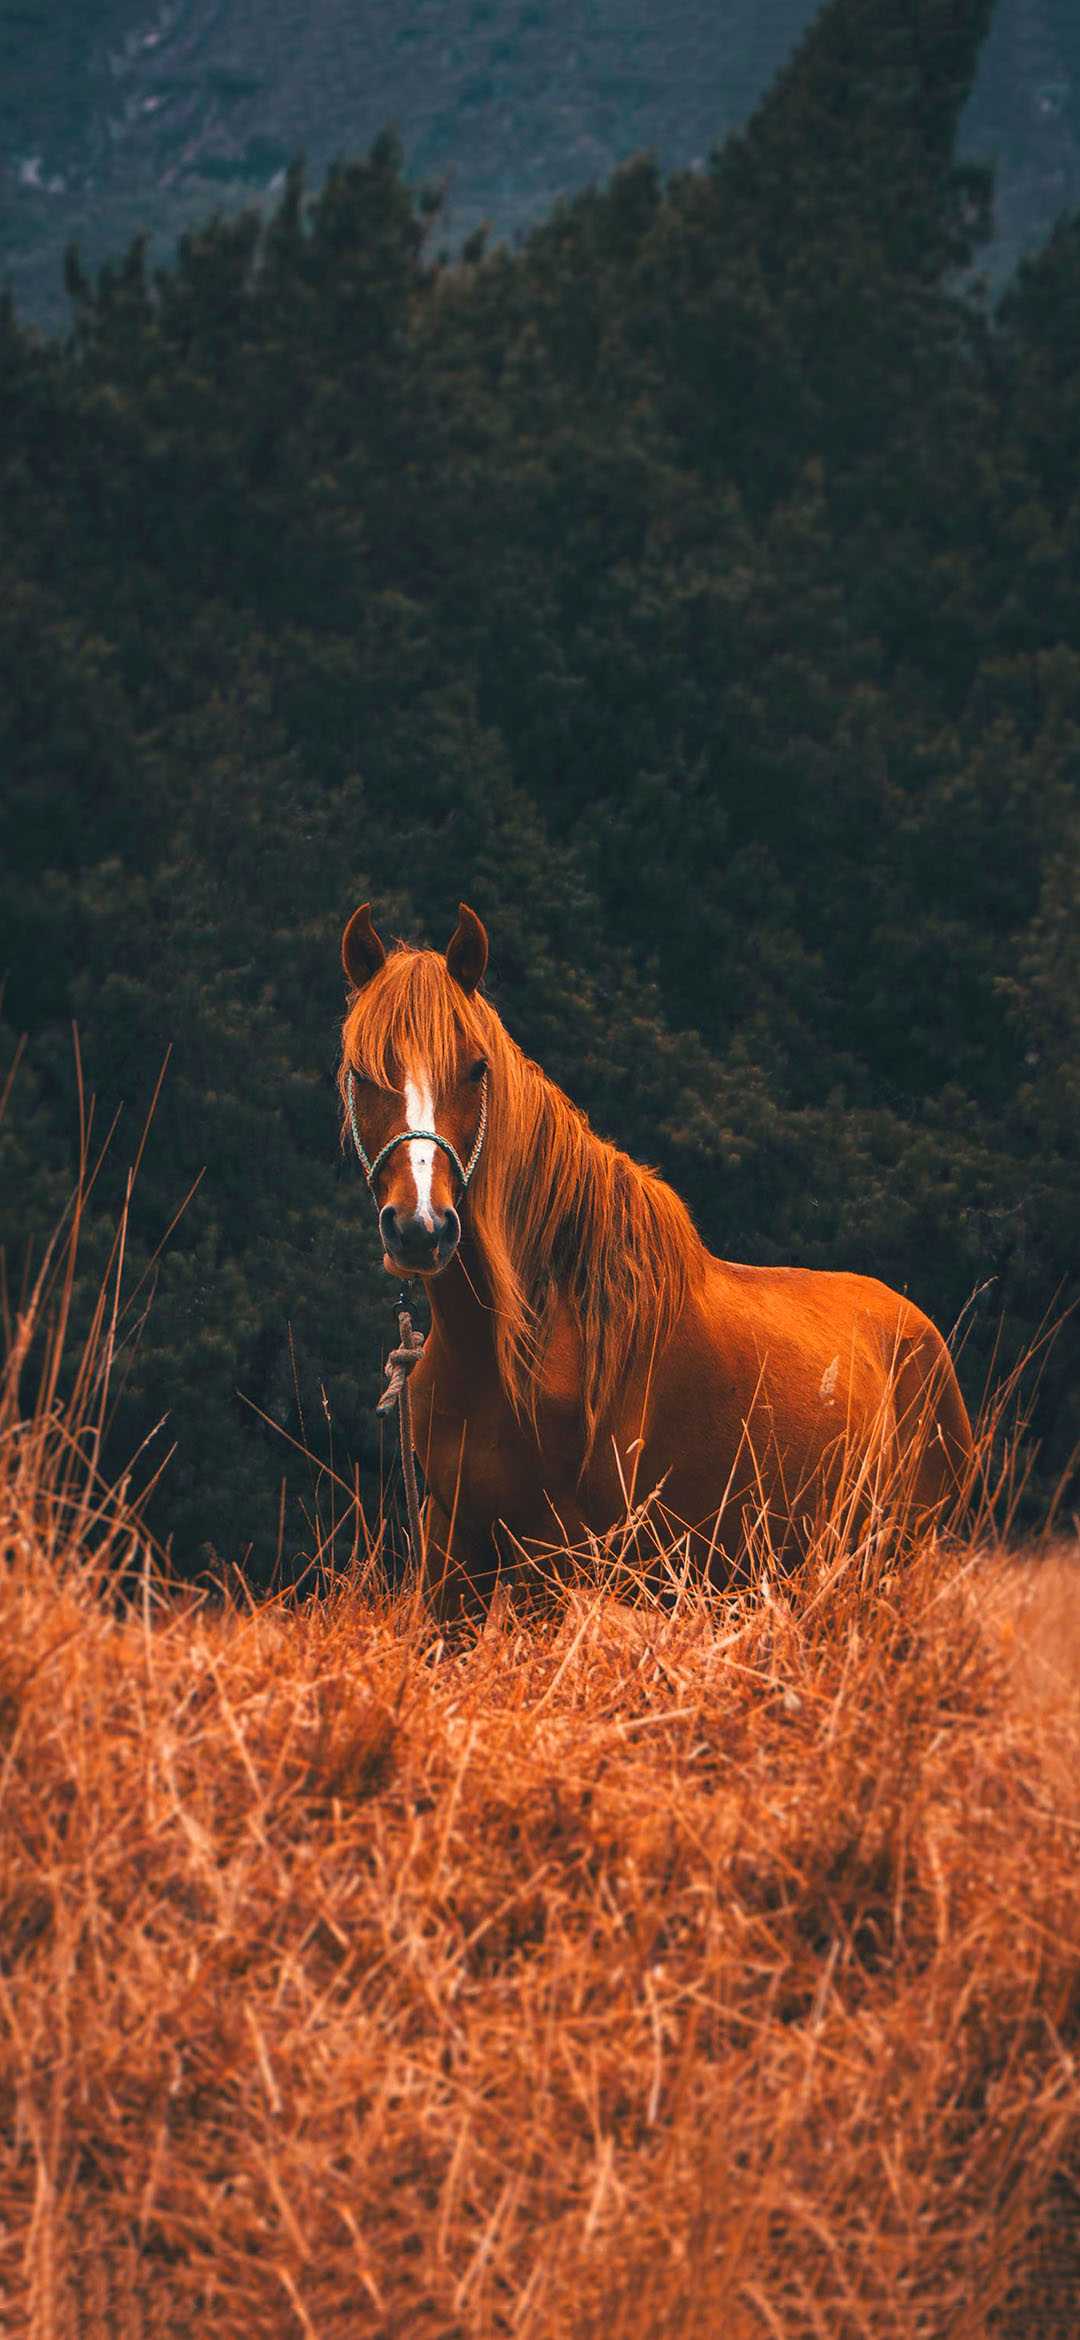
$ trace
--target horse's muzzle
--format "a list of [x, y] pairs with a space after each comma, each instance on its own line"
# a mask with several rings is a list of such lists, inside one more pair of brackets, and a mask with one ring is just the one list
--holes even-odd
[[423, 1218], [417, 1213], [404, 1213], [387, 1204], [379, 1213], [379, 1228], [387, 1261], [396, 1272], [409, 1275], [438, 1273], [446, 1265], [457, 1249], [461, 1230], [458, 1214], [452, 1207], [432, 1212]]

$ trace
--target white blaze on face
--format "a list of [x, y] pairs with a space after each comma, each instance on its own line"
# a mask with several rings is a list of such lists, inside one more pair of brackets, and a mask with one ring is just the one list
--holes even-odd
[[[424, 1227], [431, 1233], [435, 1227], [432, 1206], [432, 1179], [435, 1149], [430, 1142], [415, 1139], [405, 1148], [413, 1173], [416, 1189], [416, 1211]], [[434, 1108], [429, 1077], [424, 1072], [415, 1079], [407, 1078], [405, 1082], [405, 1102], [407, 1125], [410, 1130], [430, 1130], [434, 1128]]]

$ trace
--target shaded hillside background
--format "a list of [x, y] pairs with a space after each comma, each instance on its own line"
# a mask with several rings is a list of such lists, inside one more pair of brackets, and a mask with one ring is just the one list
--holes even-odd
[[[1080, 225], [1067, 219], [991, 315], [962, 291], [990, 230], [990, 180], [953, 156], [991, 15], [990, 0], [833, 0], [750, 123], [708, 166], [666, 179], [642, 160], [555, 212], [520, 248], [443, 264], [438, 203], [409, 189], [391, 137], [307, 194], [294, 171], [267, 225], [247, 214], [193, 232], [168, 270], [151, 272], [138, 245], [96, 280], [71, 262], [72, 333], [44, 341], [9, 310], [0, 329], [4, 797], [0, 849], [5, 1054], [31, 1035], [0, 1143], [8, 1259], [43, 1243], [72, 1180], [75, 1018], [102, 1128], [123, 1107], [86, 1246], [93, 1272], [164, 1051], [173, 1055], [136, 1190], [114, 1456], [131, 1451], [166, 1411], [177, 1450], [154, 1516], [186, 1562], [213, 1546], [266, 1568], [284, 1518], [287, 1553], [309, 1549], [310, 1476], [251, 1406], [349, 1469], [375, 1465], [371, 1405], [391, 1315], [365, 1192], [334, 1146], [339, 928], [366, 894], [389, 930], [444, 943], [463, 893], [491, 925], [495, 997], [513, 1031], [612, 1136], [668, 1173], [725, 1255], [867, 1269], [905, 1287], [948, 1327], [978, 1290], [961, 1374], [977, 1397], [1003, 1310], [1009, 1361], [1066, 1293], [1075, 1265], [1077, 1155]], [[1075, 1343], [1064, 1335], [1048, 1362], [1037, 1422], [1046, 1490], [1077, 1439]], [[155, 1269], [153, 1250], [204, 1164], [204, 1182]]]
[[[498, 237], [521, 235], [560, 197], [605, 179], [631, 152], [651, 148], [665, 169], [697, 165], [746, 118], [817, 13], [816, 0], [302, 0], [54, 0], [46, 10], [23, 0], [0, 3], [0, 275], [9, 275], [21, 313], [57, 327], [63, 323], [62, 250], [74, 238], [95, 266], [147, 230], [161, 260], [181, 233], [216, 207], [275, 200], [288, 162], [302, 149], [315, 180], [341, 155], [363, 151], [388, 122], [399, 126], [408, 173], [445, 184], [444, 236], [453, 247], [486, 220]], [[983, 263], [999, 280], [1080, 196], [1080, 18], [1071, 0], [1001, 0], [960, 127], [961, 152], [996, 162], [996, 232]]]

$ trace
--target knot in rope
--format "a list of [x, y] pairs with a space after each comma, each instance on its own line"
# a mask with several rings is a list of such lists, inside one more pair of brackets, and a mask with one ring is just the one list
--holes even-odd
[[399, 1345], [390, 1350], [384, 1369], [388, 1385], [377, 1403], [376, 1411], [380, 1416], [389, 1414], [407, 1387], [408, 1376], [419, 1362], [424, 1350], [424, 1336], [413, 1328], [409, 1311], [404, 1307], [399, 1310]]

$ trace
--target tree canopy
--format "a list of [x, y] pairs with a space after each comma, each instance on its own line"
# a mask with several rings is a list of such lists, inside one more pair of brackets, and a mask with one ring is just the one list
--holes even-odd
[[[114, 1441], [130, 1451], [166, 1410], [177, 1449], [153, 1515], [188, 1565], [211, 1547], [265, 1569], [285, 1517], [285, 1553], [303, 1553], [312, 1476], [264, 1416], [347, 1473], [375, 1467], [372, 1400], [390, 1320], [365, 1191], [337, 1149], [334, 1087], [341, 923], [367, 894], [389, 929], [442, 944], [464, 894], [490, 924], [496, 1001], [515, 1034], [612, 1137], [669, 1175], [723, 1255], [857, 1268], [894, 1280], [948, 1327], [979, 1291], [960, 1372], [976, 1397], [1003, 1311], [1010, 1358], [1064, 1298], [1076, 1227], [1080, 229], [1066, 222], [989, 316], [973, 278], [991, 182], [952, 155], [991, 0], [832, 0], [746, 132], [666, 184], [647, 157], [558, 211], [521, 248], [439, 259], [437, 201], [408, 189], [391, 135], [308, 194], [298, 165], [271, 220], [216, 218], [152, 273], [138, 244], [91, 282], [70, 255], [71, 334], [53, 342], [0, 318], [2, 914], [5, 1048], [26, 1028], [29, 1055], [0, 1137], [5, 1239], [42, 1245], [70, 1177], [75, 1131], [72, 1018], [103, 1121], [125, 1111], [87, 1230], [91, 1278], [165, 1049], [173, 1054], [139, 1176], [130, 1240], [133, 1287], [192, 1181], [204, 1177], [154, 1270], [155, 1304], [129, 1356]], [[1067, 1331], [1052, 1348], [1039, 1400], [1045, 1486], [1079, 1434]]]

